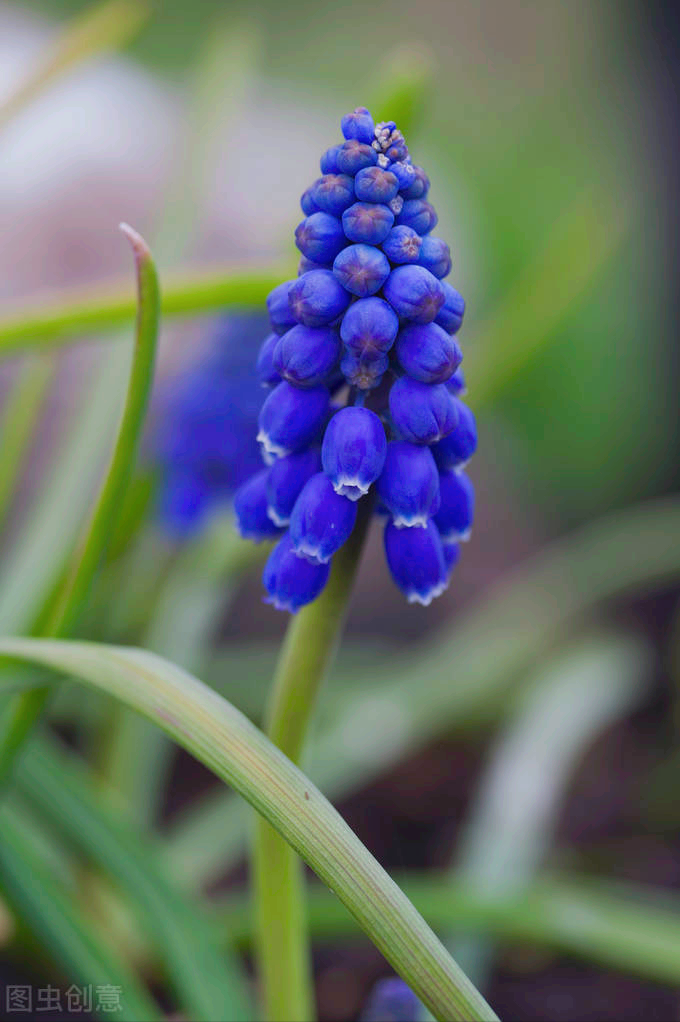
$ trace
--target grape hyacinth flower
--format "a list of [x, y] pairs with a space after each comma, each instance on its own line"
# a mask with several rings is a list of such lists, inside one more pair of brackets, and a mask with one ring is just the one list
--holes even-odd
[[426, 605], [444, 590], [460, 554], [460, 543], [469, 537], [474, 507], [473, 486], [462, 470], [477, 446], [474, 415], [461, 400], [465, 387], [458, 336], [465, 310], [463, 298], [445, 279], [452, 268], [447, 242], [431, 235], [438, 217], [429, 199], [430, 181], [423, 169], [413, 164], [405, 140], [394, 122], [375, 124], [368, 110], [361, 107], [341, 119], [342, 141], [326, 150], [320, 161], [321, 174], [301, 196], [304, 218], [295, 232], [301, 256], [297, 279], [275, 287], [267, 301], [271, 332], [261, 344], [256, 374], [269, 392], [260, 411], [258, 436], [265, 464], [240, 490], [234, 501], [240, 529], [245, 536], [265, 539], [286, 529], [270, 557], [263, 576], [269, 602], [292, 612], [316, 598], [325, 586], [333, 557], [356, 527], [358, 504], [376, 494], [375, 512], [387, 516], [383, 546], [392, 578], [408, 599]]
[[[159, 474], [158, 514], [161, 527], [175, 539], [185, 539], [200, 531], [212, 513], [228, 507], [236, 489], [261, 467], [261, 459], [255, 437], [258, 413], [262, 402], [261, 381], [279, 382], [271, 368], [253, 362], [252, 347], [267, 331], [267, 319], [262, 315], [231, 314], [217, 321], [199, 358], [187, 368], [161, 381], [153, 422], [151, 449]], [[272, 333], [265, 343], [271, 349], [271, 338], [278, 342], [278, 336]], [[244, 527], [253, 535], [253, 519]]]
[[396, 976], [382, 979], [375, 984], [361, 1015], [361, 1022], [417, 1022], [421, 1015], [422, 1005], [414, 993], [403, 980]]

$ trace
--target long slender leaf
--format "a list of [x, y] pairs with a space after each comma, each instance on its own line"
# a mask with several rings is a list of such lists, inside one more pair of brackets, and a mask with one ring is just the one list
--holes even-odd
[[[109, 466], [69, 571], [41, 629], [43, 635], [62, 635], [68, 633], [81, 610], [105, 550], [122, 501], [142, 429], [153, 377], [158, 334], [159, 312], [159, 289], [157, 273], [151, 254], [143, 238], [127, 224], [120, 224], [121, 229], [131, 244], [135, 262], [138, 294], [138, 306], [133, 359], [125, 402]], [[4, 710], [0, 724], [0, 781], [6, 779], [21, 747], [44, 708], [49, 689], [38, 687], [14, 698]]]
[[[372, 665], [370, 675], [344, 708], [338, 708], [333, 723], [316, 737], [309, 757], [311, 775], [331, 798], [340, 798], [407, 756], [421, 745], [464, 721], [494, 719], [499, 698], [505, 698], [518, 678], [574, 626], [607, 601], [630, 591], [649, 591], [680, 577], [680, 501], [672, 499], [651, 502], [602, 517], [550, 546], [511, 572], [467, 610], [459, 613], [454, 628], [448, 625], [423, 649], [415, 646], [381, 665]], [[184, 811], [171, 828], [168, 852], [175, 872], [197, 887], [218, 876], [244, 852], [248, 830], [247, 814], [229, 794], [217, 791]]]
[[83, 767], [71, 756], [59, 752], [54, 745], [43, 742], [23, 759], [17, 777], [19, 789], [50, 824], [113, 879], [132, 907], [149, 940], [160, 947], [166, 972], [189, 1016], [197, 1022], [221, 1022], [225, 1018], [246, 1022], [253, 1017], [253, 1008], [237, 963], [229, 953], [219, 951], [216, 929], [197, 906], [189, 901], [165, 875], [155, 841], [127, 825], [123, 815], [107, 804], [100, 791], [93, 787]]
[[0, 632], [6, 634], [31, 632], [39, 612], [56, 586], [75, 541], [101, 470], [121, 403], [121, 394], [130, 364], [130, 353], [122, 346], [111, 346], [83, 396], [81, 406], [75, 409], [68, 433], [50, 471], [39, 499], [28, 512], [19, 536], [0, 564]]
[[[547, 854], [567, 785], [585, 750], [594, 738], [637, 704], [645, 692], [652, 667], [650, 651], [643, 641], [630, 636], [606, 633], [581, 640], [559, 657], [542, 666], [496, 741], [459, 837], [453, 880], [467, 879], [470, 887], [485, 895], [518, 893], [528, 886]], [[493, 946], [478, 937], [446, 942], [478, 984], [485, 985], [493, 957]]]
[[[133, 321], [136, 305], [134, 295], [128, 286], [114, 285], [97, 293], [90, 290], [63, 297], [57, 302], [35, 298], [28, 304], [17, 307], [0, 319], [0, 356], [25, 348], [49, 348], [69, 343], [83, 335], [102, 332]], [[265, 270], [232, 270], [212, 271], [165, 277], [161, 312], [164, 317], [185, 316], [197, 313], [209, 313], [230, 308], [262, 308], [269, 291], [283, 280], [294, 275], [296, 267], [283, 265]]]
[[[0, 845], [0, 882], [10, 903], [33, 932], [37, 940], [48, 949], [51, 955], [74, 983], [93, 988], [93, 1006], [96, 1010], [97, 986], [117, 987], [117, 1000], [120, 1006], [115, 1017], [128, 1022], [156, 1022], [160, 1013], [134, 975], [120, 958], [101, 938], [83, 914], [79, 912], [69, 894], [55, 883], [33, 851], [29, 832], [21, 826], [21, 817], [6, 805], [0, 811], [2, 838]], [[108, 1017], [104, 1011], [97, 1011], [98, 1017]]]
[[147, 651], [61, 640], [7, 638], [0, 640], [0, 655], [39, 664], [79, 678], [133, 707], [153, 721], [247, 799], [273, 825], [343, 901], [380, 950], [438, 1019], [492, 1019], [496, 1017], [405, 897], [315, 786], [244, 716], [219, 695], [182, 670]]
[[[405, 873], [394, 878], [436, 932], [476, 933], [505, 943], [528, 942], [647, 979], [676, 986], [680, 983], [680, 900], [674, 892], [658, 888], [642, 887], [565, 873], [537, 878], [526, 891], [489, 894], [471, 887], [465, 878], [442, 875]], [[308, 890], [309, 925], [315, 941], [335, 941], [359, 936], [360, 930], [353, 916], [319, 884]], [[253, 936], [252, 909], [248, 896], [229, 894], [215, 910], [226, 932], [244, 949], [252, 947]]]

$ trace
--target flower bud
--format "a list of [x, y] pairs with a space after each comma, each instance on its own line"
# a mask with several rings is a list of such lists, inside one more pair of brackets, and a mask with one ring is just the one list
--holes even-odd
[[268, 515], [266, 490], [269, 470], [265, 468], [254, 475], [240, 486], [234, 496], [234, 507], [239, 531], [242, 536], [257, 542], [278, 535], [281, 531]]
[[443, 278], [450, 272], [452, 264], [449, 246], [441, 239], [429, 236], [423, 238], [417, 264], [423, 266], [439, 279]]
[[401, 329], [397, 338], [395, 350], [400, 365], [411, 378], [427, 383], [443, 383], [449, 378], [462, 361], [462, 353], [455, 340], [433, 322], [426, 324], [408, 324]]
[[428, 521], [439, 509], [439, 475], [430, 448], [397, 441], [388, 443], [385, 465], [377, 483], [377, 494], [381, 503], [388, 511], [397, 527], [426, 526]]
[[408, 200], [419, 199], [424, 199], [429, 191], [430, 183], [428, 176], [422, 168], [414, 165], [413, 167], [414, 175], [414, 179], [408, 188], [404, 190], [404, 198]]
[[308, 480], [321, 469], [320, 447], [313, 446], [277, 459], [269, 470], [266, 486], [267, 513], [272, 522], [281, 527], [288, 524], [296, 500]]
[[436, 225], [438, 221], [437, 215], [432, 205], [424, 199], [407, 199], [404, 203], [401, 211], [397, 219], [397, 224], [410, 227], [422, 236], [428, 234]]
[[295, 612], [302, 606], [317, 598], [325, 586], [329, 576], [329, 564], [314, 564], [297, 556], [293, 550], [290, 536], [285, 534], [271, 553], [263, 571], [263, 584], [269, 596], [264, 600], [278, 609]]
[[380, 203], [387, 204], [396, 197], [399, 189], [398, 179], [393, 172], [376, 166], [361, 169], [357, 174], [354, 180], [354, 189], [357, 199], [363, 202]]
[[371, 146], [354, 139], [350, 139], [342, 144], [339, 148], [336, 161], [340, 172], [352, 176], [356, 175], [361, 169], [377, 164], [377, 154]]
[[420, 323], [428, 323], [435, 319], [444, 303], [445, 297], [442, 283], [423, 267], [415, 265], [402, 265], [393, 269], [384, 285], [384, 296], [401, 318]]
[[433, 445], [432, 452], [440, 471], [444, 472], [454, 469], [461, 469], [469, 460], [475, 452], [477, 445], [477, 433], [475, 417], [470, 408], [461, 401], [454, 399], [458, 413], [458, 423], [448, 436]]
[[353, 244], [342, 250], [336, 258], [333, 265], [333, 272], [337, 280], [348, 292], [361, 298], [374, 294], [381, 288], [390, 274], [390, 267], [387, 258], [378, 248], [364, 244]]
[[355, 201], [354, 182], [350, 176], [339, 174], [327, 174], [317, 180], [310, 190], [312, 199], [318, 209], [339, 218], [345, 209]]
[[313, 196], [314, 184], [301, 195], [300, 204], [301, 208], [306, 217], [316, 212], [320, 211], [321, 207], [314, 200]]
[[389, 569], [393, 579], [406, 596], [409, 603], [416, 602], [426, 606], [446, 589], [448, 582], [441, 539], [434, 523], [430, 519], [424, 528], [399, 528], [392, 521], [387, 524], [384, 534], [385, 551]]
[[450, 543], [442, 543], [445, 565], [449, 576], [460, 559], [460, 545], [455, 542]]
[[422, 197], [420, 196], [409, 196], [408, 192], [413, 185], [416, 179], [416, 169], [412, 164], [400, 161], [396, 161], [391, 164], [389, 169], [397, 178], [400, 191], [405, 198], [412, 197]]
[[348, 539], [354, 527], [357, 514], [357, 504], [334, 491], [332, 481], [321, 471], [309, 479], [300, 494], [293, 509], [290, 524], [290, 535], [294, 549], [297, 554], [315, 563], [327, 563], [333, 555]]
[[368, 110], [364, 107], [358, 107], [350, 114], [344, 116], [341, 121], [341, 130], [345, 139], [349, 140], [354, 139], [366, 144], [371, 145], [374, 138], [374, 121]]
[[336, 174], [340, 172], [338, 164], [338, 154], [340, 150], [340, 145], [336, 145], [326, 150], [320, 160], [320, 167], [322, 174]]
[[274, 366], [273, 360], [274, 350], [280, 339], [278, 334], [272, 333], [263, 341], [257, 358], [256, 369], [258, 377], [264, 386], [270, 387], [280, 382], [280, 377]]
[[465, 309], [465, 302], [461, 295], [445, 280], [440, 283], [444, 293], [444, 301], [434, 321], [450, 334], [456, 334], [462, 325]]
[[358, 300], [349, 307], [344, 316], [340, 328], [341, 338], [347, 348], [358, 355], [370, 351], [388, 353], [397, 335], [398, 327], [398, 317], [389, 304], [376, 296]]
[[286, 281], [274, 288], [267, 297], [266, 302], [272, 330], [280, 335], [294, 325], [296, 321], [289, 303], [289, 292], [295, 281]]
[[302, 390], [283, 380], [269, 395], [260, 410], [258, 440], [262, 447], [265, 458], [283, 456], [307, 446], [313, 441], [323, 426], [329, 403], [329, 393], [326, 387], [319, 386]]
[[388, 207], [381, 204], [356, 202], [342, 213], [342, 227], [345, 235], [350, 241], [364, 243], [371, 245], [378, 245], [385, 240], [394, 222], [394, 215]]
[[418, 262], [423, 240], [411, 227], [402, 225], [392, 228], [382, 245], [383, 252], [387, 255], [390, 261], [397, 264]]
[[416, 444], [432, 444], [446, 436], [455, 428], [458, 418], [456, 406], [453, 398], [444, 384], [427, 384], [404, 376], [392, 386], [389, 397], [389, 409], [396, 430], [405, 441]]
[[459, 367], [446, 382], [446, 385], [450, 392], [455, 396], [462, 396], [466, 394], [467, 390], [466, 382], [463, 369]]
[[299, 324], [279, 338], [273, 356], [273, 366], [280, 376], [299, 387], [309, 387], [322, 383], [339, 360], [341, 344], [337, 331], [328, 327], [310, 327]]
[[384, 464], [387, 446], [384, 428], [378, 416], [369, 409], [349, 406], [342, 409], [331, 419], [326, 429], [322, 445], [322, 462], [324, 470], [331, 480], [336, 492], [353, 500], [357, 500], [367, 493], [372, 483], [379, 477]]
[[441, 497], [440, 508], [434, 519], [445, 544], [466, 541], [470, 538], [474, 515], [474, 489], [470, 480], [463, 472], [453, 471], [440, 474], [440, 493]]
[[308, 217], [297, 226], [295, 234], [296, 244], [304, 256], [318, 263], [330, 263], [346, 244], [342, 223], [335, 217], [323, 212], [317, 212]]
[[344, 312], [350, 302], [350, 296], [330, 270], [311, 270], [292, 282], [289, 294], [290, 305], [295, 318], [291, 326], [297, 321], [311, 327], [323, 326], [333, 322]]
[[381, 382], [384, 374], [389, 367], [389, 357], [381, 352], [371, 351], [358, 354], [346, 348], [340, 363], [341, 371], [347, 383], [360, 389], [366, 391], [376, 388]]

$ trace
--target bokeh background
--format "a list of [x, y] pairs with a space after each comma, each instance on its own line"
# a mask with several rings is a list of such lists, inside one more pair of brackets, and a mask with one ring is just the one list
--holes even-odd
[[[125, 219], [150, 239], [163, 279], [184, 269], [293, 266], [299, 195], [316, 175], [319, 154], [338, 138], [340, 115], [360, 104], [379, 106], [400, 81], [412, 155], [429, 173], [441, 236], [452, 244], [453, 282], [468, 301], [462, 341], [470, 403], [477, 415], [481, 442], [471, 472], [478, 494], [477, 525], [448, 592], [429, 609], [407, 606], [389, 579], [376, 528], [362, 563], [342, 653], [324, 694], [309, 768], [380, 862], [427, 893], [432, 878], [451, 893], [450, 919], [438, 917], [438, 929], [503, 1018], [528, 1020], [667, 1019], [679, 1017], [678, 977], [636, 915], [616, 917], [607, 897], [679, 919], [678, 691], [680, 662], [676, 613], [680, 589], [676, 325], [674, 320], [677, 150], [673, 146], [676, 49], [672, 16], [660, 6], [622, 2], [518, 2], [248, 3], [163, 0], [118, 54], [97, 56], [57, 77], [2, 125], [0, 295], [8, 311], [129, 276], [129, 255], [114, 228]], [[156, 456], [177, 381], [216, 343], [231, 352], [225, 375], [242, 381], [266, 329], [256, 311], [245, 322], [201, 317], [166, 320], [149, 430], [121, 526], [80, 631], [92, 638], [148, 645], [188, 666], [258, 720], [285, 619], [260, 601], [259, 561], [232, 538], [227, 497], [192, 535], [179, 537], [163, 515], [163, 467]], [[0, 416], [17, 395], [35, 409], [11, 502], [3, 491], [0, 620], [5, 631], [25, 631], [39, 602], [55, 585], [106, 456], [124, 390], [129, 328], [67, 344], [58, 356], [37, 353], [0, 362]], [[52, 712], [54, 729], [116, 789], [140, 826], [161, 831], [187, 887], [235, 899], [245, 880], [242, 851], [247, 817], [204, 770], [104, 702], [65, 687]], [[329, 931], [315, 946], [320, 1018], [340, 1021], [358, 1018], [374, 981], [390, 971], [365, 939]], [[91, 5], [79, 1], [0, 2], [0, 100], [32, 73], [61, 23]], [[22, 953], [21, 935], [9, 928], [1, 953], [5, 975], [59, 975], [57, 962]], [[579, 913], [603, 912], [620, 955], [579, 935]]]

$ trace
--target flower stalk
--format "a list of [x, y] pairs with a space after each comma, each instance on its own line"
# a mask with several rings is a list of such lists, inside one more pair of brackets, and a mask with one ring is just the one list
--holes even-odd
[[[285, 1019], [295, 1022], [307, 1022], [315, 1017], [302, 866], [297, 854], [263, 817], [257, 816], [253, 855], [257, 926], [257, 950], [265, 1018], [271, 1021]], [[346, 544], [335, 557], [328, 583], [321, 596], [291, 619], [275, 676], [265, 723], [266, 734], [293, 762], [299, 763], [320, 686], [333, 660], [340, 637], [371, 514], [371, 501], [365, 501], [361, 506], [356, 526]]]

